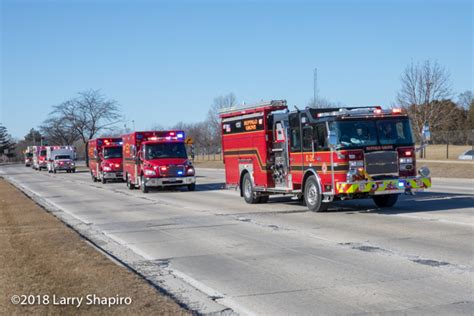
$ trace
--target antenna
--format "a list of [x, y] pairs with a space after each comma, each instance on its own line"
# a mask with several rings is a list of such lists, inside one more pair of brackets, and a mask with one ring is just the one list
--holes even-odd
[[314, 98], [313, 100], [314, 104], [314, 108], [315, 107], [318, 105], [316, 104], [317, 100], [317, 68], [315, 68], [314, 71], [314, 88], [313, 86], [314, 94]]

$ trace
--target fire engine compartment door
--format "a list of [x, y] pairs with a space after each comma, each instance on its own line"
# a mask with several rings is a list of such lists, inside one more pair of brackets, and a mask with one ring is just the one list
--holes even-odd
[[272, 172], [273, 174], [273, 178], [276, 188], [284, 188], [286, 189], [290, 187], [289, 170], [289, 164], [288, 141], [288, 122], [284, 120], [279, 121], [275, 121], [273, 127], [274, 134], [273, 137], [272, 152], [274, 163]]

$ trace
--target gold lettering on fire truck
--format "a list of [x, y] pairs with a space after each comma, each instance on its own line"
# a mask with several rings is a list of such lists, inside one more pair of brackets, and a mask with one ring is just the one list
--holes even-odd
[[125, 146], [125, 153], [128, 155], [130, 155], [130, 144], [127, 143]]
[[314, 162], [315, 160], [313, 154], [306, 154], [305, 157], [305, 161], [308, 162]]
[[257, 119], [253, 119], [251, 120], [245, 120], [244, 123], [245, 130], [248, 131], [256, 130], [257, 128], [258, 121]]

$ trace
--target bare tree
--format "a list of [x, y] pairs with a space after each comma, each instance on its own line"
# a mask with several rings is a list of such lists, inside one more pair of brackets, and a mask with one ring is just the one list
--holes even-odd
[[457, 104], [463, 108], [467, 110], [469, 109], [471, 105], [474, 101], [474, 94], [469, 90], [468, 90], [460, 94], [459, 95]]
[[419, 133], [425, 123], [429, 124], [432, 129], [438, 128], [444, 120], [449, 119], [454, 108], [445, 106], [443, 102], [433, 102], [449, 99], [452, 95], [450, 79], [450, 75], [448, 71], [437, 63], [428, 60], [421, 63], [412, 63], [406, 67], [400, 78], [401, 82], [401, 88], [397, 94], [397, 104], [407, 110], [413, 122], [415, 128]]
[[55, 109], [50, 114], [51, 116], [64, 121], [68, 128], [75, 130], [84, 144], [86, 144], [85, 149], [87, 154], [87, 142], [100, 132], [104, 132], [111, 129], [111, 127], [122, 121], [119, 111], [117, 101], [108, 99], [98, 90], [89, 90], [84, 92], [80, 92], [78, 97], [67, 101], [53, 107]]
[[221, 131], [219, 114], [219, 110], [224, 109], [222, 108], [232, 107], [237, 105], [237, 101], [236, 97], [233, 92], [228, 94], [221, 96], [215, 98], [212, 105], [208, 112], [207, 118], [205, 122], [201, 127], [200, 137], [205, 143], [203, 148], [207, 149], [208, 153], [215, 152], [220, 148], [221, 136]]
[[46, 119], [40, 127], [41, 132], [50, 144], [65, 145], [70, 145], [81, 138], [77, 131], [73, 126], [66, 121], [59, 117], [50, 117]]

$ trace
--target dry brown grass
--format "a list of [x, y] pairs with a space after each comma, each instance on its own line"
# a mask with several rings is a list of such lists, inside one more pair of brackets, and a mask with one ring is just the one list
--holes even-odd
[[[161, 294], [140, 277], [123, 267], [119, 266], [90, 246], [80, 236], [4, 180], [0, 178], [0, 311], [0, 315], [25, 314], [69, 314], [129, 315], [170, 314], [177, 315], [188, 313], [168, 297]], [[19, 295], [23, 294], [69, 296], [81, 297], [90, 294], [109, 297], [119, 296], [132, 298], [132, 304], [109, 307], [104, 306], [83, 305], [79, 308], [68, 306], [40, 305], [26, 306], [14, 305], [9, 301], [13, 294]]]
[[452, 163], [447, 163], [425, 162], [422, 160], [417, 162], [417, 167], [426, 166], [430, 169], [431, 173], [431, 177], [451, 178], [455, 178], [474, 179], [474, 163], [464, 163], [460, 164]]
[[[444, 160], [448, 159], [453, 160], [457, 160], [459, 155], [460, 155], [467, 150], [472, 149], [472, 146], [450, 145], [448, 146], [448, 150], [446, 145], [428, 145], [426, 148], [426, 159], [433, 160]], [[446, 158], [447, 152], [449, 158]], [[419, 159], [419, 152], [417, 156]]]

